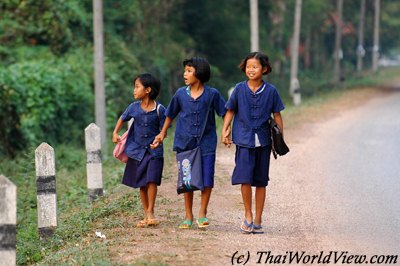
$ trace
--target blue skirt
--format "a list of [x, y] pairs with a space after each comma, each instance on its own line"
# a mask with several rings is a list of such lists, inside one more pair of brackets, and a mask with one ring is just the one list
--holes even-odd
[[143, 160], [139, 161], [129, 158], [125, 168], [124, 175], [123, 174], [122, 184], [135, 188], [145, 187], [149, 183], [154, 183], [160, 186], [161, 182], [163, 168], [164, 158], [153, 158], [147, 151], [142, 159]]
[[210, 154], [212, 155], [206, 155], [202, 156], [202, 167], [203, 179], [204, 187], [209, 187], [213, 188], [214, 186], [215, 163], [216, 158], [215, 154]]
[[268, 185], [269, 177], [269, 168], [270, 160], [271, 146], [253, 148], [249, 148], [238, 146], [236, 146], [235, 164], [235, 168], [232, 177], [232, 185], [243, 184], [250, 184], [256, 187], [264, 187]]

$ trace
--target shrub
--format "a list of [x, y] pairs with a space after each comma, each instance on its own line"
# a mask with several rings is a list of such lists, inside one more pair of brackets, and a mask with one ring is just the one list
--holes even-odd
[[32, 61], [12, 64], [7, 68], [0, 68], [0, 154], [14, 156], [16, 151], [33, 145], [37, 145], [44, 141], [49, 143], [78, 142], [83, 143], [83, 129], [91, 122], [93, 115], [93, 99], [89, 75], [81, 71], [78, 66], [64, 61], [53, 59], [54, 60]]

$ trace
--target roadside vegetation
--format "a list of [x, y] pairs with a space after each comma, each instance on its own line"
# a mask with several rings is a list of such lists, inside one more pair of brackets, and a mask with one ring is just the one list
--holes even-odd
[[[103, 168], [103, 173], [105, 196], [100, 198], [93, 203], [89, 201], [86, 185], [86, 152], [83, 145], [67, 145], [63, 144], [55, 146], [58, 214], [58, 226], [53, 237], [46, 241], [41, 241], [38, 234], [37, 223], [35, 170], [34, 153], [33, 148], [20, 153], [16, 158], [0, 161], [0, 172], [11, 179], [18, 187], [17, 261], [19, 265], [39, 263], [57, 265], [64, 263], [106, 265], [111, 263], [106, 242], [100, 240], [94, 233], [106, 229], [123, 227], [120, 217], [141, 217], [138, 191], [129, 189], [120, 184], [123, 171], [123, 165], [111, 155], [113, 146], [110, 142], [108, 151], [104, 153]], [[298, 115], [299, 110], [322, 104], [339, 96], [347, 90], [378, 86], [397, 78], [400, 68], [389, 68], [379, 72], [375, 75], [364, 77], [359, 77], [351, 81], [351, 86], [347, 87], [327, 88], [306, 99], [301, 107], [293, 107], [288, 102], [288, 108], [284, 112], [285, 122], [290, 126], [294, 117]], [[165, 162], [164, 179], [173, 179], [174, 163], [174, 155], [172, 151], [173, 129], [170, 133], [165, 143]], [[145, 262], [140, 262], [145, 266]]]
[[[39, 263], [55, 265], [68, 263], [106, 265], [111, 263], [106, 243], [96, 241], [95, 230], [121, 227], [120, 216], [139, 216], [138, 194], [120, 185], [123, 166], [111, 156], [113, 145], [109, 141], [108, 150], [103, 152], [103, 177], [106, 195], [91, 204], [88, 199], [86, 185], [86, 153], [84, 149], [84, 128], [94, 120], [92, 0], [3, 0], [0, 5], [0, 174], [5, 175], [18, 187], [17, 224], [17, 263], [21, 265]], [[136, 74], [150, 72], [161, 78], [162, 86], [159, 101], [166, 106], [176, 89], [182, 86], [182, 60], [195, 55], [208, 58], [212, 66], [212, 77], [208, 85], [217, 87], [226, 98], [227, 91], [244, 77], [236, 67], [250, 48], [250, 36], [248, 18], [249, 2], [240, 0], [205, 1], [189, 0], [122, 0], [118, 1], [104, 1], [105, 61], [107, 132], [111, 132], [116, 121], [132, 99], [132, 80]], [[301, 107], [292, 107], [289, 92], [290, 56], [287, 51], [292, 37], [294, 1], [259, 1], [260, 23], [260, 50], [269, 54], [274, 70], [267, 80], [276, 85], [288, 108], [284, 114], [290, 124], [290, 116], [309, 105], [322, 103], [348, 89], [378, 85], [398, 77], [399, 68], [382, 69], [375, 73], [369, 71], [371, 65], [373, 6], [372, 1], [367, 1], [364, 71], [355, 72], [359, 2], [346, 1], [343, 18], [350, 30], [343, 38], [342, 83], [332, 84], [333, 65], [334, 15], [336, 8], [335, 1], [307, 0], [303, 7], [304, 17], [302, 21], [300, 65], [299, 77], [303, 101]], [[58, 226], [54, 236], [47, 241], [40, 241], [37, 228], [36, 191], [34, 151], [43, 142], [49, 143], [55, 149], [58, 215]], [[382, 6], [380, 53], [390, 57], [398, 54], [400, 43], [399, 19], [400, 2], [387, 0]], [[165, 178], [173, 178], [174, 156], [172, 152], [173, 130], [170, 130], [165, 145]]]

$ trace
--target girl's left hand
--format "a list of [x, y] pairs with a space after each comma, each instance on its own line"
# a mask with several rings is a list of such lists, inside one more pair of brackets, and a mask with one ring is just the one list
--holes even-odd
[[166, 137], [166, 133], [161, 132], [154, 138], [156, 139], [154, 139], [152, 144], [150, 144], [150, 148], [153, 149], [157, 148], [158, 146], [162, 145], [162, 143], [165, 137]]
[[229, 147], [231, 146], [232, 142], [230, 135], [231, 133], [231, 129], [230, 125], [225, 129], [223, 129], [222, 135], [221, 139], [222, 137], [222, 143]]
[[118, 133], [113, 133], [112, 142], [116, 144], [116, 143], [120, 142], [120, 135], [119, 137]]

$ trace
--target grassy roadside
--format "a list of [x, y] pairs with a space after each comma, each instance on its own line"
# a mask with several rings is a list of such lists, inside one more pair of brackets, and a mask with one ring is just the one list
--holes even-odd
[[[89, 203], [86, 188], [86, 155], [83, 147], [73, 147], [66, 145], [55, 146], [57, 178], [58, 227], [54, 236], [47, 242], [41, 242], [38, 237], [37, 227], [35, 169], [34, 160], [34, 149], [29, 149], [23, 153], [15, 160], [1, 160], [0, 165], [0, 172], [9, 178], [18, 188], [18, 208], [17, 243], [17, 264], [21, 265], [30, 264], [56, 265], [71, 264], [84, 265], [88, 264], [105, 265], [111, 265], [111, 257], [108, 246], [112, 244], [95, 236], [95, 231], [113, 228], [122, 228], [126, 226], [121, 221], [122, 216], [136, 217], [141, 215], [138, 192], [119, 185], [124, 166], [110, 156], [113, 145], [109, 144], [108, 157], [103, 162], [103, 176], [106, 195], [94, 203]], [[326, 102], [339, 97], [345, 92], [352, 97], [357, 97], [357, 87], [371, 87], [393, 80], [397, 77], [400, 69], [385, 69], [373, 75], [368, 75], [363, 78], [355, 78], [332, 90], [325, 89], [315, 93], [313, 97], [303, 99], [301, 107], [293, 107], [286, 101], [288, 107], [285, 111], [285, 125], [296, 127], [296, 121], [301, 121], [301, 114], [310, 109], [322, 105]], [[170, 135], [165, 143], [165, 159], [166, 175], [169, 175], [168, 169], [175, 167], [172, 151], [173, 129], [170, 129]], [[146, 262], [138, 261], [139, 265], [151, 265]], [[221, 126], [221, 119], [217, 119], [219, 129]], [[346, 91], [350, 89], [354, 89], [350, 94]]]

